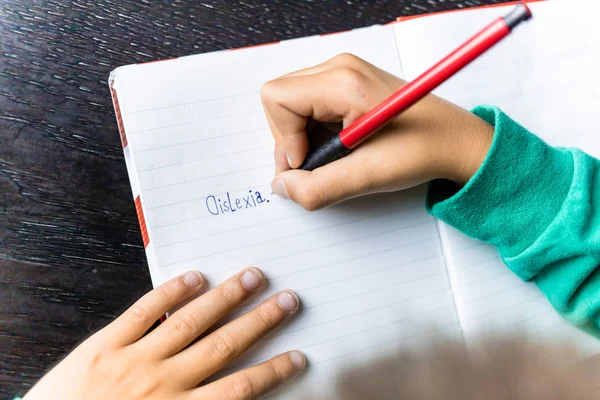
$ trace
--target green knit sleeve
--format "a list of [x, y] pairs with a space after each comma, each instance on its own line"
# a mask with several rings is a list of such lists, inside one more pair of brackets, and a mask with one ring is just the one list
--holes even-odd
[[522, 279], [534, 281], [561, 315], [579, 327], [600, 338], [600, 161], [578, 150], [551, 147], [511, 119], [498, 108], [482, 106], [472, 110], [475, 114], [495, 127], [494, 140], [486, 158], [479, 170], [463, 188], [444, 180], [431, 182], [428, 193], [427, 206], [431, 214], [468, 235], [496, 246], [505, 264]]

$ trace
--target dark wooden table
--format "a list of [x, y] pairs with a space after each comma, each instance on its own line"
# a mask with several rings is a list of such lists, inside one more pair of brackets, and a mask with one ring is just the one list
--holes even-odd
[[23, 393], [53, 365], [88, 335], [106, 324], [151, 287], [149, 276], [107, 84], [108, 72], [120, 65], [243, 46], [388, 22], [398, 16], [504, 2], [500, 0], [428, 0], [297, 2], [284, 0], [255, 2], [176, 0], [172, 1], [78, 0], [0, 0], [0, 398]]

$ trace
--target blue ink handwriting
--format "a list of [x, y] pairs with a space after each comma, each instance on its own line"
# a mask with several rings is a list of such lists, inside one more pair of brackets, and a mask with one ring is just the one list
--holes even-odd
[[206, 198], [206, 207], [210, 214], [217, 215], [229, 213], [233, 213], [237, 211], [257, 207], [264, 203], [268, 203], [271, 201], [262, 195], [259, 191], [255, 191], [249, 190], [248, 195], [233, 196], [228, 192], [219, 196], [211, 195]]

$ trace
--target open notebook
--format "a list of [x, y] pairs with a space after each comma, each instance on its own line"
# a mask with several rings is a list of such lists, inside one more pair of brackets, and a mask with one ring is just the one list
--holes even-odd
[[[153, 283], [158, 284], [189, 269], [201, 269], [213, 286], [246, 265], [260, 266], [271, 284], [266, 292], [237, 311], [242, 312], [283, 287], [296, 290], [303, 304], [301, 313], [272, 334], [231, 366], [236, 369], [293, 348], [304, 350], [311, 364], [308, 372], [294, 384], [277, 392], [284, 399], [309, 387], [323, 390], [331, 386], [327, 379], [342, 366], [364, 361], [398, 346], [416, 343], [436, 330], [468, 339], [487, 330], [525, 330], [537, 335], [567, 337], [594, 351], [597, 343], [562, 321], [535, 287], [520, 281], [503, 265], [494, 249], [465, 237], [429, 216], [424, 209], [425, 188], [358, 199], [313, 213], [271, 195], [270, 184], [273, 175], [272, 140], [258, 94], [262, 83], [288, 72], [320, 63], [341, 52], [350, 52], [409, 81], [494, 18], [507, 12], [500, 7], [429, 16], [332, 35], [311, 37], [233, 51], [224, 51], [120, 68], [111, 73], [110, 84]], [[597, 45], [600, 3], [568, 0], [531, 3], [534, 19], [441, 87], [436, 93], [466, 108], [482, 103], [493, 103], [552, 144], [579, 147], [600, 157], [600, 141], [596, 124], [600, 95], [589, 82], [600, 82], [600, 73], [593, 50]], [[234, 213], [225, 204], [237, 205]]]

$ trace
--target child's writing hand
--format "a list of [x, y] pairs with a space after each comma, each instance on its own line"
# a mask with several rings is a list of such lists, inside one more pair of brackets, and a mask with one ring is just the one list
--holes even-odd
[[276, 142], [275, 152], [276, 176], [272, 184], [273, 191], [280, 196], [290, 198], [307, 209], [313, 210], [364, 194], [405, 189], [438, 178], [445, 178], [463, 184], [477, 171], [491, 144], [493, 128], [472, 114], [433, 95], [427, 96], [404, 113], [390, 122], [383, 130], [358, 147], [348, 156], [311, 172], [289, 169], [299, 167], [308, 151], [306, 125], [308, 116], [320, 122], [343, 122], [344, 128], [370, 110], [404, 84], [401, 80], [352, 55], [342, 54], [320, 65], [283, 76], [264, 85], [261, 94], [266, 114]]
[[88, 339], [52, 370], [25, 396], [25, 400], [42, 400], [171, 399], [200, 400], [253, 399], [289, 379], [305, 366], [304, 356], [296, 351], [283, 354], [263, 363], [232, 374], [214, 382], [199, 387], [201, 382], [223, 368], [298, 309], [298, 300], [295, 294], [287, 291], [281, 292], [268, 299], [249, 313], [227, 324], [195, 342], [197, 338], [228, 313], [252, 295], [264, 282], [263, 274], [255, 268], [250, 268], [236, 275], [214, 289], [194, 300], [173, 314], [168, 320], [146, 336], [143, 335], [161, 315], [198, 293], [205, 282], [201, 274], [192, 272], [171, 280], [146, 295], [112, 323]]

